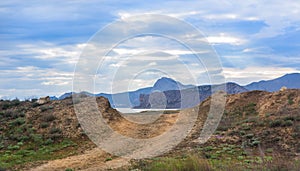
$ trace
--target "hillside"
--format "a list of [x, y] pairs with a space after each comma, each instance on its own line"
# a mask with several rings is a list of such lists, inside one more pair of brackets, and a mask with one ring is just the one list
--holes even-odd
[[[138, 168], [144, 170], [150, 170], [154, 167], [158, 167], [156, 162], [160, 161], [162, 165], [169, 163], [165, 161], [175, 160], [182, 162], [180, 155], [184, 159], [187, 153], [191, 153], [208, 162], [209, 166], [219, 171], [230, 163], [235, 165], [242, 170], [246, 167], [258, 167], [262, 164], [272, 163], [275, 167], [277, 159], [283, 158], [286, 163], [280, 163], [281, 167], [295, 167], [293, 161], [299, 159], [300, 147], [300, 90], [286, 90], [272, 93], [261, 91], [246, 92], [238, 94], [227, 95], [226, 109], [217, 131], [205, 144], [196, 143], [208, 113], [210, 102], [210, 97], [199, 105], [199, 117], [191, 133], [175, 148], [167, 154], [154, 159], [132, 161], [124, 160], [106, 153], [99, 149], [95, 149], [95, 145], [88, 139], [78, 123], [73, 107], [72, 99], [68, 98], [39, 105], [35, 102], [5, 101], [0, 101], [0, 136], [0, 168], [9, 168], [25, 170], [32, 168], [36, 170], [64, 170], [68, 168], [84, 170], [90, 168], [105, 170], [109, 168]], [[108, 100], [102, 97], [97, 97], [98, 106], [104, 117], [113, 129], [124, 135], [134, 138], [145, 138], [154, 137], [166, 131], [175, 122], [178, 115], [187, 110], [169, 112], [151, 124], [139, 124], [128, 121], [117, 111], [111, 108]], [[220, 164], [211, 164], [216, 162]]]

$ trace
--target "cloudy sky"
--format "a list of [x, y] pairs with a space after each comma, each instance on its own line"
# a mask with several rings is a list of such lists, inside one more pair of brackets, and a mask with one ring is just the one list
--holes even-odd
[[[161, 14], [177, 18], [191, 24], [200, 30], [219, 55], [222, 66], [222, 72], [227, 81], [233, 81], [243, 85], [255, 81], [275, 78], [286, 74], [300, 71], [300, 4], [296, 1], [253, 1], [249, 2], [239, 1], [200, 1], [196, 0], [184, 1], [117, 1], [113, 0], [107, 1], [95, 0], [85, 1], [81, 0], [65, 1], [50, 0], [46, 2], [30, 0], [26, 1], [5, 0], [0, 3], [0, 98], [29, 98], [33, 96], [58, 95], [71, 91], [75, 67], [82, 52], [92, 38], [97, 33], [107, 25], [117, 20], [124, 21], [132, 16], [144, 14]], [[162, 37], [146, 36], [131, 39], [117, 45], [106, 57], [99, 67], [99, 61], [96, 61], [98, 69], [95, 78], [96, 92], [110, 92], [112, 88], [116, 91], [131, 90], [150, 85], [161, 76], [170, 76], [186, 84], [192, 83], [190, 77], [195, 78], [197, 84], [208, 83], [205, 73], [205, 66], [201, 66], [193, 57], [190, 51], [177, 43]], [[134, 66], [148, 66], [148, 71]], [[177, 65], [186, 66], [179, 69]], [[118, 34], [118, 29], [113, 32]], [[115, 34], [110, 34], [112, 39]], [[108, 40], [103, 38], [102, 42]]]

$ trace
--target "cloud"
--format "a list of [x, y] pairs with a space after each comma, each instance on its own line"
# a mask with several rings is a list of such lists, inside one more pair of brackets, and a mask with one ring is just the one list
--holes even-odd
[[237, 45], [241, 45], [245, 43], [246, 41], [242, 39], [236, 37], [230, 36], [228, 36], [223, 33], [222, 33], [218, 36], [210, 36], [205, 39], [209, 40], [207, 41], [213, 44], [226, 44]]
[[[49, 68], [40, 68], [33, 66], [28, 66], [24, 67], [17, 67], [13, 69], [6, 70], [2, 70], [0, 74], [0, 79], [2, 80], [0, 85], [0, 89], [2, 89], [2, 93], [0, 90], [0, 94], [4, 94], [8, 97], [13, 97], [15, 96], [20, 98], [24, 98], [30, 96], [37, 95], [35, 96], [46, 95], [59, 95], [66, 91], [70, 91], [71, 90], [73, 74], [72, 72], [67, 72]], [[6, 89], [11, 91], [5, 92]]]
[[[101, 1], [97, 0], [85, 1], [81, 0], [71, 1], [61, 1], [55, 0], [50, 2], [22, 1], [0, 1], [0, 33], [1, 37], [0, 60], [1, 96], [23, 96], [22, 92], [27, 95], [31, 93], [39, 95], [49, 93], [58, 94], [66, 91], [70, 91], [72, 74], [76, 63], [89, 38], [99, 30], [116, 19], [126, 23], [129, 17], [138, 14], [164, 14], [181, 19], [191, 24], [207, 35], [207, 39], [217, 51], [225, 67], [225, 73], [230, 80], [243, 83], [276, 77], [289, 72], [295, 72], [300, 70], [299, 44], [300, 14], [300, 3], [291, 0], [285, 1], [276, 0], [271, 2], [251, 1], [237, 1], [233, 2], [228, 0], [196, 1], [159, 1], [155, 0], [150, 3], [143, 1]], [[139, 88], [139, 86], [152, 84], [154, 80], [162, 74], [159, 70], [168, 72], [173, 77], [185, 83], [190, 83], [194, 80], [187, 76], [194, 72], [195, 77], [205, 73], [205, 66], [199, 61], [193, 59], [191, 54], [195, 53], [204, 58], [204, 62], [209, 63], [218, 62], [209, 60], [213, 54], [207, 54], [207, 45], [193, 53], [176, 41], [157, 36], [139, 36], [120, 43], [106, 57], [99, 78], [102, 82], [110, 84], [109, 79], [120, 69], [122, 78], [133, 79], [140, 66], [150, 69], [157, 69], [156, 74], [145, 76], [137, 76], [139, 81], [132, 82], [132, 88]], [[104, 44], [120, 41], [119, 37], [131, 31], [124, 27], [116, 27], [114, 31], [108, 30], [106, 35], [98, 38]], [[86, 54], [85, 58], [92, 59], [93, 63], [84, 68], [77, 64], [77, 68], [87, 72], [89, 68], [97, 68], [100, 62], [98, 56], [108, 49], [98, 49], [95, 43], [95, 49]], [[136, 23], [132, 28], [145, 31], [160, 31], [164, 29], [160, 23], [149, 25], [145, 19]], [[171, 35], [181, 37], [192, 44], [195, 41], [202, 41], [188, 32], [184, 36], [178, 27], [169, 28]], [[99, 91], [108, 91], [107, 87], [102, 87], [99, 83]], [[150, 71], [146, 71], [141, 75], [146, 75]], [[260, 75], [256, 75], [255, 71], [259, 71]], [[88, 73], [91, 78], [94, 73]], [[214, 65], [207, 69], [212, 70]], [[82, 60], [83, 63], [90, 60]]]

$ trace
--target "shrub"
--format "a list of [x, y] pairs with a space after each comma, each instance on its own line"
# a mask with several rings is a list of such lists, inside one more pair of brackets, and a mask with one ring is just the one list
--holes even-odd
[[22, 125], [26, 122], [24, 118], [18, 118], [14, 120], [9, 123], [10, 126], [18, 126]]
[[39, 100], [35, 98], [33, 98], [32, 100], [31, 98], [31, 102], [37, 102]]
[[162, 113], [165, 114], [170, 114], [179, 113], [181, 111], [177, 110], [166, 110]]
[[288, 104], [290, 105], [294, 104], [294, 101], [292, 99], [288, 99]]
[[30, 135], [34, 142], [40, 144], [44, 141], [43, 140], [42, 135], [38, 134], [32, 134]]
[[166, 170], [179, 171], [191, 171], [195, 170], [208, 171], [213, 170], [209, 163], [206, 160], [202, 159], [195, 155], [189, 155], [188, 157], [183, 159], [169, 158], [165, 158], [161, 161], [155, 161], [153, 162], [143, 170], [166, 171]]
[[54, 115], [52, 114], [46, 114], [42, 116], [42, 120], [46, 122], [50, 122], [56, 119]]
[[5, 110], [11, 107], [9, 103], [5, 102], [7, 103], [2, 104], [2, 110]]
[[38, 106], [41, 106], [36, 102], [35, 101], [32, 105], [33, 109], [34, 108]]
[[292, 96], [294, 95], [290, 94], [288, 97], [288, 101], [289, 105], [290, 105], [294, 104], [293, 97]]
[[25, 113], [24, 112], [20, 112], [19, 115], [19, 117], [25, 117]]
[[254, 137], [254, 134], [248, 134], [244, 136], [248, 139], [250, 139]]
[[269, 125], [271, 127], [280, 127], [282, 123], [282, 121], [277, 119], [278, 120], [271, 121]]
[[24, 135], [23, 134], [20, 138], [21, 141], [28, 141], [30, 138], [28, 136]]
[[273, 149], [271, 148], [267, 148], [266, 151], [268, 153], [272, 153], [273, 151]]
[[104, 160], [106, 161], [111, 161], [112, 159], [113, 158], [109, 157]]
[[245, 135], [247, 133], [243, 130], [242, 129], [239, 133], [241, 136]]
[[249, 103], [248, 105], [244, 106], [243, 111], [244, 111], [248, 114], [253, 115], [251, 114], [256, 114], [257, 113], [256, 110], [256, 103]]
[[293, 125], [293, 121], [291, 120], [285, 120], [287, 121], [283, 122], [282, 126], [292, 126]]
[[293, 121], [295, 120], [295, 117], [293, 116], [286, 116], [284, 119], [284, 121], [290, 120]]
[[60, 128], [54, 128], [56, 127], [50, 129], [50, 134], [61, 133], [62, 132]]
[[13, 145], [10, 145], [6, 148], [9, 150], [19, 150], [20, 148], [21, 147], [17, 145], [11, 146]]
[[53, 133], [55, 134], [50, 134], [49, 137], [50, 138], [54, 140], [56, 140], [62, 138], [62, 134], [58, 133]]
[[43, 122], [40, 124], [40, 128], [45, 128], [49, 127], [49, 123], [45, 122]]
[[251, 145], [253, 146], [257, 146], [261, 143], [260, 142], [259, 140], [255, 140], [251, 142]]
[[230, 125], [218, 125], [220, 126], [216, 129], [219, 131], [226, 131], [231, 128]]
[[49, 145], [53, 143], [54, 141], [50, 138], [48, 138], [44, 143], [44, 145]]
[[4, 117], [9, 118], [13, 117], [14, 113], [11, 111], [5, 111], [3, 114]]
[[49, 107], [47, 106], [41, 106], [40, 108], [41, 112], [43, 112], [49, 109]]
[[15, 98], [17, 99], [12, 100], [11, 102], [11, 106], [18, 106], [21, 102], [20, 103], [19, 99]]

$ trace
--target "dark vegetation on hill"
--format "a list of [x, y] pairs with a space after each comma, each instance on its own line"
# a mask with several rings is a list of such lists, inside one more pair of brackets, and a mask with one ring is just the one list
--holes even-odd
[[[199, 117], [191, 133], [174, 149], [167, 154], [152, 159], [132, 161], [132, 168], [138, 168], [144, 170], [195, 170], [200, 168], [205, 170], [230, 170], [234, 164], [234, 169], [239, 170], [251, 169], [260, 170], [271, 168], [271, 170], [297, 170], [299, 166], [300, 140], [300, 90], [289, 89], [272, 93], [260, 91], [256, 91], [227, 95], [226, 109], [217, 131], [206, 143], [200, 144], [195, 142], [199, 135], [209, 109], [210, 97], [199, 105]], [[0, 168], [20, 169], [25, 170], [54, 159], [59, 159], [80, 154], [87, 150], [95, 147], [82, 130], [74, 112], [72, 98], [67, 98], [63, 100], [51, 101], [42, 105], [28, 101], [21, 102], [17, 100], [8, 101], [0, 100]], [[111, 108], [108, 100], [102, 97], [98, 97], [97, 102], [105, 117], [118, 131], [126, 133], [126, 129], [131, 129], [136, 125], [127, 123], [117, 111]], [[171, 119], [172, 115], [165, 115], [166, 119]], [[163, 126], [162, 119], [158, 124]], [[138, 128], [135, 133], [140, 134]]]

